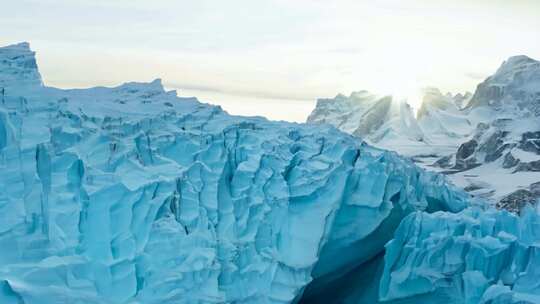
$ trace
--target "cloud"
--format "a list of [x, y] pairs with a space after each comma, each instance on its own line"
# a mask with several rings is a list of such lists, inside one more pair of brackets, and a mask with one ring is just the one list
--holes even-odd
[[185, 84], [172, 82], [164, 82], [164, 86], [171, 89], [176, 89], [182, 92], [182, 90], [191, 90], [212, 93], [216, 93], [234, 96], [248, 97], [252, 97], [258, 99], [268, 99], [291, 100], [314, 100], [316, 97], [309, 94], [299, 94], [297, 95], [288, 93], [284, 94], [280, 92], [271, 92], [260, 90], [240, 90], [209, 86]]

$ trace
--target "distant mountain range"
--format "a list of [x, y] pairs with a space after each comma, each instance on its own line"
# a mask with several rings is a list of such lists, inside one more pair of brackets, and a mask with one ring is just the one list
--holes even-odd
[[485, 198], [502, 207], [515, 211], [520, 209], [524, 203], [536, 201], [540, 196], [540, 62], [526, 56], [514, 56], [505, 61], [495, 73], [478, 85], [474, 93], [456, 94], [443, 94], [436, 88], [424, 89], [422, 103], [416, 115], [406, 100], [398, 100], [390, 96], [378, 96], [366, 91], [354, 92], [349, 97], [339, 95], [332, 99], [320, 99], [308, 119], [309, 123], [327, 123], [361, 138], [370, 144], [394, 151], [411, 158], [422, 167], [447, 174], [450, 180], [473, 195]]

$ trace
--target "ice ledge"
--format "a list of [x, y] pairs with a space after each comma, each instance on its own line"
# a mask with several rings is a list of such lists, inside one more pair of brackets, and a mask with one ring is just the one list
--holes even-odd
[[10, 45], [3, 47], [0, 48], [0, 53], [1, 51], [2, 50], [6, 51], [21, 52], [31, 52], [30, 45], [30, 43], [28, 42], [22, 42], [18, 43]]
[[131, 91], [151, 91], [156, 92], [165, 93], [165, 90], [162, 83], [162, 78], [158, 78], [150, 82], [128, 82], [121, 85], [117, 87], [117, 89]]
[[43, 86], [41, 75], [39, 73], [35, 57], [35, 52], [31, 51], [29, 42], [23, 42], [21, 43], [15, 44], [3, 47], [0, 47], [0, 87], [4, 88], [16, 86]]

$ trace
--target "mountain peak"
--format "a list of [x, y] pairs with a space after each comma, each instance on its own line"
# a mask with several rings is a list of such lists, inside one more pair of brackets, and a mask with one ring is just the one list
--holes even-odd
[[487, 106], [499, 108], [505, 105], [515, 105], [518, 100], [521, 108], [534, 108], [535, 98], [536, 94], [540, 92], [540, 62], [525, 55], [519, 55], [508, 58], [499, 68], [496, 73], [489, 77], [478, 85], [470, 104], [470, 107]]
[[525, 55], [518, 55], [510, 57], [505, 61], [504, 61], [495, 74], [491, 77], [500, 81], [512, 81], [515, 73], [520, 71], [527, 70], [536, 69], [540, 68], [540, 62], [529, 57]]
[[434, 87], [427, 87], [422, 90], [422, 102], [420, 107], [417, 113], [417, 119], [420, 119], [429, 113], [431, 109], [435, 109], [446, 110], [450, 108], [457, 110], [456, 101], [460, 99], [460, 97], [455, 97], [450, 93], [445, 94], [443, 95], [439, 89]]
[[503, 64], [504, 65], [516, 65], [530, 63], [534, 63], [539, 62], [525, 55], [515, 55], [517, 56], [512, 56], [507, 59]]

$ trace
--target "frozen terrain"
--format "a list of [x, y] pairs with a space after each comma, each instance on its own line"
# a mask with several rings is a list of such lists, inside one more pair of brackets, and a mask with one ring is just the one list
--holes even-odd
[[485, 211], [474, 208], [469, 208], [457, 214], [438, 212], [432, 214], [420, 213], [411, 214], [400, 225], [393, 240], [386, 245], [385, 264], [380, 284], [379, 297], [384, 301], [407, 298], [412, 303], [464, 303], [468, 304], [485, 303], [540, 303], [540, 289], [538, 281], [540, 277], [540, 216], [530, 207], [525, 207], [521, 219], [509, 212], [491, 210]]
[[[525, 299], [532, 304], [540, 292], [535, 286], [539, 267], [531, 262], [538, 250], [538, 215], [530, 209], [524, 218], [492, 210], [480, 211], [486, 205], [447, 183], [443, 175], [427, 172], [393, 152], [377, 149], [330, 126], [274, 122], [258, 117], [235, 117], [216, 107], [163, 90], [160, 79], [149, 83], [127, 83], [117, 87], [65, 90], [44, 86], [33, 53], [26, 43], [0, 48], [0, 304], [146, 303], [314, 303], [316, 299], [325, 303], [431, 303], [446, 299], [440, 288], [460, 288], [463, 280], [481, 278], [467, 286], [466, 293], [455, 293], [456, 299]], [[437, 246], [439, 255], [422, 259], [428, 246]], [[464, 244], [463, 253], [455, 253], [450, 245], [456, 239]], [[500, 278], [492, 273], [499, 269], [509, 269], [509, 275]], [[418, 256], [419, 265], [396, 257]], [[502, 251], [505, 258], [482, 261]], [[461, 264], [475, 266], [465, 272]], [[460, 229], [445, 229], [454, 225]]]
[[540, 62], [525, 56], [514, 56], [505, 61], [495, 74], [479, 84], [474, 94], [441, 94], [439, 90], [432, 88], [425, 89], [422, 104], [416, 116], [405, 101], [395, 100], [390, 96], [379, 97], [364, 91], [347, 96], [339, 95], [333, 99], [320, 99], [308, 119], [310, 123], [327, 123], [365, 140], [370, 144], [394, 151], [409, 157], [424, 168], [448, 174], [452, 182], [476, 196], [485, 198], [500, 206], [515, 211], [525, 203], [535, 201], [540, 195]]
[[64, 90], [44, 86], [28, 43], [0, 48], [1, 105], [0, 111], [0, 226], [0, 275], [2, 303], [289, 303], [300, 298], [305, 287], [314, 279], [324, 283], [380, 253], [402, 217], [413, 211], [459, 210], [465, 207], [466, 195], [447, 185], [441, 176], [425, 172], [395, 154], [372, 148], [329, 126], [317, 127], [229, 115], [217, 107], [201, 103], [194, 99], [178, 98], [175, 92], [165, 92], [159, 80], [149, 83], [127, 83], [118, 87]]

